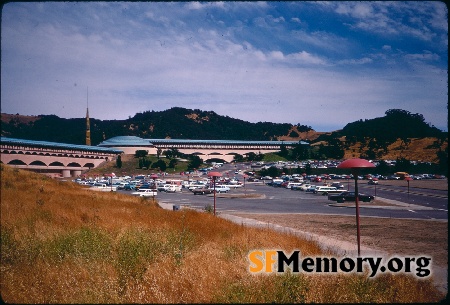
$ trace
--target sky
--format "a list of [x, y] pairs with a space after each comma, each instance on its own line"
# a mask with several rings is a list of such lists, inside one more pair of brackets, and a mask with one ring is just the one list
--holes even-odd
[[388, 109], [400, 109], [423, 115], [425, 122], [444, 131], [448, 129], [448, 10], [443, 2], [421, 1], [405, 2], [334, 2], [226, 2], [11, 2], [2, 6], [1, 35], [1, 113], [32, 115], [55, 115], [65, 118], [85, 118], [87, 105], [90, 117], [103, 120], [123, 120], [145, 111], [161, 111], [175, 107], [204, 110], [250, 122], [268, 122], [307, 125], [318, 131], [335, 131], [354, 121], [383, 117]]

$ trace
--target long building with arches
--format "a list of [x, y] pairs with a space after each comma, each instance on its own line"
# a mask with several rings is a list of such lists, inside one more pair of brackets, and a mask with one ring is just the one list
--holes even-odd
[[0, 140], [1, 163], [10, 165], [19, 168], [47, 174], [56, 177], [76, 177], [81, 175], [85, 171], [96, 167], [106, 161], [112, 160], [118, 155], [124, 152], [118, 149], [83, 145], [77, 145], [43, 141], [39, 141], [2, 137]]
[[134, 136], [117, 136], [104, 141], [98, 145], [100, 147], [120, 149], [126, 154], [135, 154], [136, 150], [147, 150], [150, 155], [156, 155], [159, 149], [160, 152], [172, 149], [176, 149], [180, 152], [186, 154], [195, 154], [205, 161], [213, 159], [219, 159], [230, 163], [234, 158], [236, 154], [245, 155], [252, 152], [257, 154], [260, 153], [278, 152], [283, 145], [288, 149], [292, 148], [298, 145], [308, 145], [308, 143], [303, 141], [253, 141], [231, 140], [201, 140], [179, 139], [145, 139]]
[[79, 177], [83, 172], [96, 167], [104, 162], [114, 160], [119, 154], [135, 154], [137, 150], [145, 150], [151, 155], [160, 154], [167, 150], [175, 149], [182, 153], [197, 155], [206, 162], [210, 160], [221, 160], [225, 162], [232, 162], [236, 154], [245, 155], [252, 152], [256, 154], [280, 151], [282, 146], [288, 149], [300, 145], [309, 145], [305, 141], [252, 141], [230, 140], [199, 140], [177, 139], [145, 139], [134, 136], [117, 136], [104, 141], [97, 146], [79, 145], [42, 141], [38, 141], [4, 137], [0, 138], [0, 156], [1, 163], [10, 165], [15, 167], [34, 171], [57, 177]]

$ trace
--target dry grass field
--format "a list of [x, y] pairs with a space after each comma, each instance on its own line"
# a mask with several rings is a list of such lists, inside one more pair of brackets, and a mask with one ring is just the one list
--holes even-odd
[[6, 303], [212, 303], [355, 303], [359, 302], [384, 303], [438, 302], [446, 298], [427, 280], [420, 280], [412, 276], [384, 274], [374, 279], [362, 275], [350, 274], [325, 275], [307, 274], [253, 275], [248, 272], [247, 252], [254, 249], [279, 249], [288, 252], [298, 248], [304, 256], [325, 255], [315, 243], [268, 229], [257, 229], [235, 224], [207, 213], [184, 210], [174, 212], [160, 209], [152, 201], [115, 193], [91, 192], [71, 182], [58, 182], [45, 176], [17, 170], [1, 165], [1, 298]]

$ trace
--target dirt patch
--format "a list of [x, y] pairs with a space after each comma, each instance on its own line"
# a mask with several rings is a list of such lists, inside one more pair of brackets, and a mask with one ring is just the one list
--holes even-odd
[[[365, 217], [361, 217], [360, 223], [361, 235], [361, 245], [366, 246], [370, 248], [383, 250], [391, 254], [408, 256], [415, 255], [425, 255], [432, 256], [434, 264], [441, 266], [447, 266], [448, 262], [448, 221], [419, 220]], [[355, 216], [320, 215], [318, 214], [255, 214], [233, 213], [237, 216], [254, 219], [265, 222], [279, 225], [333, 238], [339, 240], [356, 243], [356, 225]]]

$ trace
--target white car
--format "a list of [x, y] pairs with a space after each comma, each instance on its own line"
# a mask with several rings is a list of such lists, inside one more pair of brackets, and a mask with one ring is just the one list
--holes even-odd
[[137, 191], [132, 193], [132, 195], [136, 195], [142, 197], [152, 197], [157, 196], [157, 191], [153, 189], [140, 189]]
[[307, 184], [303, 184], [298, 188], [302, 191], [306, 191], [310, 186], [311, 188], [311, 184], [309, 184], [305, 183]]
[[228, 186], [230, 189], [233, 188], [234, 188], [234, 189], [243, 187], [243, 184], [228, 184]]
[[[215, 187], [216, 193], [226, 193], [230, 191], [230, 188], [228, 186], [222, 185], [216, 185]], [[214, 189], [214, 187], [210, 187], [210, 189]]]
[[173, 185], [169, 185], [169, 186], [166, 190], [166, 192], [170, 193], [181, 192], [182, 190], [182, 186], [180, 185], [171, 184]]
[[339, 190], [335, 187], [323, 186], [318, 186], [314, 189], [313, 193], [316, 194], [323, 195], [327, 195], [333, 193], [341, 193], [342, 191], [343, 190]]

